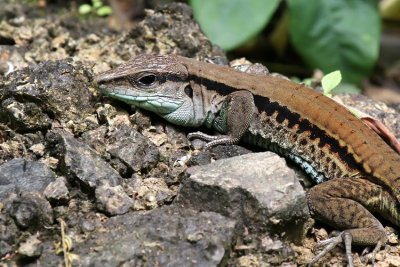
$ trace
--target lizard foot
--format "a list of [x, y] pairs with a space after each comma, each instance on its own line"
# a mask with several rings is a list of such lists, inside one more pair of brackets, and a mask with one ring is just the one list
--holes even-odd
[[353, 258], [351, 250], [352, 237], [351, 235], [348, 231], [344, 231], [333, 237], [322, 241], [317, 244], [317, 247], [324, 247], [324, 249], [315, 257], [314, 257], [308, 265], [310, 267], [314, 264], [325, 255], [333, 249], [338, 245], [344, 242], [348, 264], [348, 267], [353, 267]]
[[239, 142], [239, 138], [233, 138], [227, 135], [212, 136], [201, 132], [192, 132], [194, 133], [189, 133], [187, 137], [190, 141], [191, 140], [196, 138], [207, 142], [205, 146], [206, 151], [207, 150], [214, 146], [219, 145], [230, 145], [235, 144]]

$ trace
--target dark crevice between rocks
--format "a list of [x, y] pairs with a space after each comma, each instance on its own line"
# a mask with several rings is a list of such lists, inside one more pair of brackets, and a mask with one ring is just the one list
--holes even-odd
[[11, 46], [15, 45], [15, 41], [14, 39], [9, 37], [3, 36], [0, 35], [0, 45], [6, 45]]

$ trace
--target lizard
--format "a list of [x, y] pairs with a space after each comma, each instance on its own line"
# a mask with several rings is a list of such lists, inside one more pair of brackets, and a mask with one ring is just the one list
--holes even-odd
[[112, 69], [98, 74], [95, 79], [97, 86], [105, 95], [157, 114], [172, 124], [196, 128], [203, 126], [217, 130], [221, 135], [209, 135], [202, 132], [189, 133], [188, 139], [201, 139], [206, 141], [205, 149], [224, 144], [237, 144], [240, 140], [277, 153], [291, 160], [307, 173], [316, 184], [305, 193], [311, 216], [341, 231], [336, 235], [319, 243], [325, 248], [310, 261], [310, 267], [340, 243], [344, 243], [347, 262], [349, 266], [353, 266], [351, 245], [375, 246], [371, 258], [374, 263], [375, 255], [388, 239], [381, 223], [372, 213], [376, 213], [396, 226], [400, 226], [400, 155], [393, 150], [373, 131], [347, 109], [328, 97], [304, 85], [271, 75], [265, 75], [244, 73], [225, 66], [203, 62], [176, 55], [140, 55]]

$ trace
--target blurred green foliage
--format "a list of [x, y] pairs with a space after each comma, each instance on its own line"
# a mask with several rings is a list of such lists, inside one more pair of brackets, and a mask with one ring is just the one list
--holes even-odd
[[191, 5], [196, 19], [204, 32], [212, 41], [220, 46], [224, 49], [229, 50], [237, 47], [256, 35], [265, 27], [279, 3], [279, 0], [190, 0]]
[[[376, 0], [327, 0], [323, 1], [315, 0], [287, 0], [287, 11], [289, 15], [289, 26], [288, 33], [294, 47], [310, 67], [321, 69], [325, 74], [335, 70], [340, 70], [343, 76], [343, 83], [359, 84], [371, 71], [378, 57], [380, 36], [380, 19]], [[243, 44], [261, 31], [269, 22], [280, 1], [274, 0], [190, 0], [195, 17], [210, 40], [219, 45], [224, 49], [230, 50]]]
[[296, 49], [303, 58], [311, 67], [320, 69], [326, 73], [338, 69], [343, 73], [343, 82], [358, 84], [367, 76], [372, 69], [378, 57], [379, 51], [380, 29], [380, 21], [377, 4], [377, 0], [345, 0], [323, 1], [295, 0], [289, 0], [289, 31], [292, 43]]
[[95, 14], [98, 16], [107, 16], [111, 14], [112, 12], [112, 10], [110, 6], [106, 5], [105, 6], [101, 0], [92, 0], [92, 4], [83, 4], [79, 6], [78, 13], [83, 16], [89, 15], [91, 14]]

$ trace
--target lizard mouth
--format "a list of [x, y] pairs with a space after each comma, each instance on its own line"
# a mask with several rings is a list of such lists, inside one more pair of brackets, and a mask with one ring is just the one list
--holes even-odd
[[178, 101], [178, 100], [174, 98], [169, 96], [151, 95], [141, 95], [125, 94], [107, 91], [106, 94], [111, 97], [118, 99], [129, 104], [134, 105], [147, 110], [155, 112], [159, 114], [166, 114], [174, 111], [182, 105], [182, 101]]

